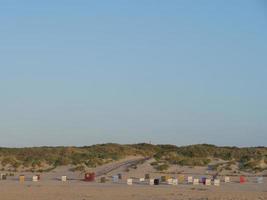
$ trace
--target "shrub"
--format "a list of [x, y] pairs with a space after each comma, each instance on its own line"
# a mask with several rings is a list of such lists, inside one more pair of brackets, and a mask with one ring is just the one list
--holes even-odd
[[158, 171], [165, 171], [169, 169], [169, 165], [165, 164], [160, 164], [162, 165], [156, 165], [154, 168]]

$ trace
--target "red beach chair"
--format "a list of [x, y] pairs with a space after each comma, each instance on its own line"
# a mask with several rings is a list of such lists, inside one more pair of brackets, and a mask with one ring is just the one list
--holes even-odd
[[242, 184], [246, 182], [246, 180], [244, 176], [240, 176], [240, 183]]
[[85, 181], [86, 181], [90, 182], [95, 181], [95, 173], [85, 173], [84, 180]]

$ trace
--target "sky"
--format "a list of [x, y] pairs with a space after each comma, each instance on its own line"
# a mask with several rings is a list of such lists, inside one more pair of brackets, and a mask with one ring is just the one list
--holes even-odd
[[78, 0], [48, 0], [44, 1], [32, 0], [0, 0], [0, 146], [9, 147], [75, 145], [79, 146], [111, 142], [124, 144], [128, 143], [151, 142], [155, 144], [169, 144], [182, 145], [208, 143], [223, 146], [267, 146], [267, 3], [263, 0], [245, 0], [225, 1], [203, 0], [199, 1], [187, 0], [138, 0], [130, 1], [118, 0], [110, 1], [98, 0], [94, 1]]

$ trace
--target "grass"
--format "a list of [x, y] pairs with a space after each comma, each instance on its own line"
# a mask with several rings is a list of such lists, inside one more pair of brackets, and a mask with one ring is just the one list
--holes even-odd
[[[135, 156], [152, 157], [157, 161], [150, 164], [157, 170], [162, 171], [167, 170], [169, 165], [193, 166], [207, 166], [211, 161], [211, 159], [221, 159], [226, 161], [230, 164], [224, 166], [224, 168], [230, 170], [233, 163], [239, 163], [239, 170], [246, 171], [252, 171], [254, 172], [263, 170], [266, 168], [260, 166], [260, 162], [267, 164], [267, 147], [261, 147], [241, 148], [233, 147], [219, 147], [212, 145], [206, 144], [192, 145], [179, 147], [172, 145], [154, 145], [142, 143], [141, 144], [123, 145], [110, 143], [104, 144], [80, 147], [44, 147], [22, 148], [0, 148], [0, 160], [2, 170], [6, 170], [15, 171], [22, 168], [34, 171], [44, 171], [56, 168], [57, 166], [72, 165], [79, 170], [84, 170], [80, 167], [94, 167], [130, 156]], [[218, 169], [219, 166], [213, 166]]]

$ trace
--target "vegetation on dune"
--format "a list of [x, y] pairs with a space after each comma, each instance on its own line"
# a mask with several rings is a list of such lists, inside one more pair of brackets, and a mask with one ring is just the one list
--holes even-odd
[[69, 165], [73, 165], [72, 170], [84, 170], [88, 167], [95, 167], [112, 161], [121, 159], [127, 156], [133, 156], [154, 157], [156, 161], [155, 163], [151, 163], [156, 170], [163, 171], [168, 169], [171, 164], [191, 166], [207, 166], [214, 158], [226, 161], [226, 164], [219, 166], [214, 166], [214, 169], [222, 169], [231, 170], [231, 165], [237, 163], [240, 170], [247, 171], [260, 171], [265, 169], [267, 165], [267, 147], [261, 147], [241, 148], [233, 147], [218, 147], [213, 145], [203, 144], [178, 147], [173, 145], [154, 145], [142, 143], [141, 144], [123, 145], [110, 143], [108, 144], [104, 144], [80, 147], [44, 147], [22, 148], [0, 148], [0, 160], [3, 169], [9, 169], [15, 171], [18, 169], [25, 169], [35, 171], [46, 171], [51, 170], [58, 166]]
[[267, 147], [236, 148], [238, 147], [218, 147], [213, 145], [203, 144], [200, 145], [194, 145], [179, 147], [174, 146], [170, 145], [160, 145], [161, 149], [153, 156], [158, 160], [165, 160], [172, 164], [184, 165], [189, 166], [205, 166], [210, 163], [212, 158], [215, 158], [227, 161], [228, 164], [224, 164], [222, 169], [231, 170], [231, 165], [238, 163], [240, 170], [247, 171], [256, 172], [261, 171], [267, 169], [264, 165], [260, 164], [263, 160], [264, 164], [267, 154]]
[[150, 165], [154, 167], [155, 170], [160, 171], [160, 172], [165, 171], [169, 169], [169, 166], [166, 161], [154, 161], [156, 162], [152, 162]]

